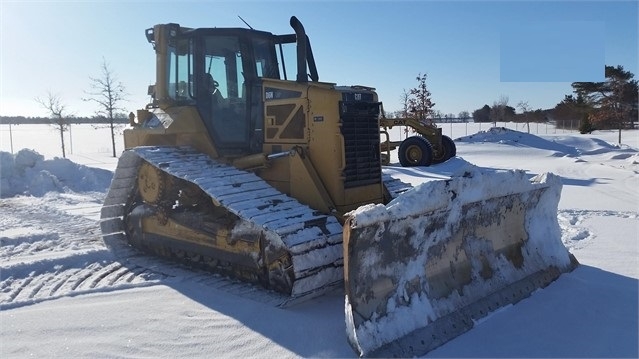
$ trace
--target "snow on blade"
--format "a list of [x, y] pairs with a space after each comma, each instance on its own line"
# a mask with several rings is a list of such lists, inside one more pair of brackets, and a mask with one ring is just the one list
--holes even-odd
[[386, 206], [366, 206], [350, 213], [345, 240], [345, 260], [347, 333], [352, 346], [360, 355], [405, 356], [421, 355], [473, 327], [473, 321], [505, 305], [519, 301], [538, 288], [545, 286], [563, 272], [573, 269], [576, 263], [561, 242], [561, 234], [557, 219], [557, 209], [562, 187], [560, 178], [550, 173], [539, 175], [529, 181], [524, 171], [495, 171], [468, 167], [463, 174], [449, 180], [427, 182], [399, 196]]

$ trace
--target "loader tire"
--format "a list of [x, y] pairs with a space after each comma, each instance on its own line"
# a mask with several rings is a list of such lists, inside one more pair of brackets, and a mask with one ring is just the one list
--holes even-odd
[[432, 162], [436, 164], [445, 162], [451, 158], [456, 156], [456, 146], [454, 142], [450, 137], [443, 135], [442, 138], [442, 147], [443, 151], [439, 157], [435, 156]]
[[426, 166], [431, 166], [433, 159], [433, 152], [431, 144], [424, 137], [418, 136], [413, 136], [404, 140], [400, 145], [398, 151], [398, 155], [400, 162], [403, 167]]

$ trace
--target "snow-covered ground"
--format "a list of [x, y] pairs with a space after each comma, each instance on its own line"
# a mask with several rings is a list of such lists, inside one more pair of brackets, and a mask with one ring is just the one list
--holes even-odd
[[[46, 136], [37, 131], [12, 131], [11, 140], [16, 155], [12, 155], [6, 125], [0, 126], [0, 179], [0, 357], [354, 357], [345, 335], [344, 296], [339, 291], [292, 307], [277, 308], [268, 294], [210, 274], [187, 268], [119, 246], [109, 251], [101, 238], [98, 224], [99, 210], [117, 160], [110, 157], [110, 140], [107, 131], [73, 126], [73, 148], [68, 160], [52, 158], [61, 153], [57, 135], [49, 129]], [[533, 134], [498, 128], [481, 130], [474, 124], [443, 124], [444, 133], [456, 139], [458, 159], [426, 168], [385, 167], [385, 172], [414, 184], [451, 175], [464, 163], [495, 169], [522, 168], [532, 175], [550, 171], [560, 176], [564, 185], [558, 213], [563, 242], [582, 265], [516, 305], [503, 308], [476, 325], [474, 329], [427, 354], [427, 357], [638, 357], [639, 203], [639, 131], [625, 131], [619, 147], [616, 131], [598, 131], [588, 136], [531, 124]]]

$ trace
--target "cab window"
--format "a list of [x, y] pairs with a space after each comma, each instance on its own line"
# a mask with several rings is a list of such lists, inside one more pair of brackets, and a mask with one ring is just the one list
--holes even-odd
[[192, 81], [193, 69], [192, 42], [187, 39], [180, 39], [175, 41], [174, 46], [169, 46], [168, 77], [168, 95], [175, 101], [181, 102], [193, 99], [193, 87], [194, 85]]
[[280, 76], [278, 70], [278, 64], [273, 61], [273, 46], [272, 42], [266, 39], [253, 39], [253, 46], [255, 57], [255, 61], [257, 77], [280, 79]]

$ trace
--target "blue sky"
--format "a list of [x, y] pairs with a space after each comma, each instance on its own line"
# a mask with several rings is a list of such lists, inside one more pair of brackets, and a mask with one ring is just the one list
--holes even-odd
[[525, 100], [532, 109], [553, 107], [572, 91], [570, 83], [574, 81], [594, 81], [603, 78], [603, 64], [620, 65], [636, 75], [638, 67], [638, 1], [632, 1], [315, 1], [162, 1], [0, 1], [0, 115], [45, 116], [46, 112], [33, 100], [50, 92], [59, 95], [69, 112], [82, 116], [92, 116], [96, 104], [80, 100], [90, 88], [89, 76], [98, 77], [103, 57], [128, 91], [127, 112], [143, 107], [148, 101], [147, 86], [154, 82], [154, 53], [144, 37], [144, 30], [158, 23], [175, 22], [187, 27], [246, 27], [237, 16], [241, 16], [254, 28], [275, 33], [291, 33], [289, 18], [293, 14], [302, 21], [311, 40], [321, 80], [346, 85], [364, 85], [376, 88], [386, 111], [399, 110], [402, 91], [417, 86], [416, 76], [420, 73], [428, 73], [427, 83], [437, 110], [447, 113], [469, 112], [507, 96], [512, 107]]

